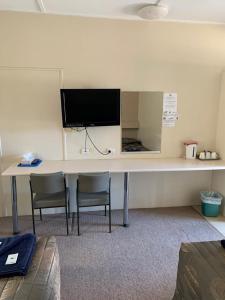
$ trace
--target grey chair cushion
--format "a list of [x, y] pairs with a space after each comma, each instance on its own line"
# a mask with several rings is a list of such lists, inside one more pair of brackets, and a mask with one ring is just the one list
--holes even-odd
[[35, 253], [32, 260], [32, 263], [29, 269], [28, 273], [25, 277], [19, 276], [8, 278], [0, 278], [0, 300], [58, 300], [60, 299], [60, 272], [59, 257], [58, 250], [56, 242], [55, 237], [41, 237], [37, 242]]
[[78, 193], [78, 198], [79, 206], [82, 207], [94, 206], [109, 205], [109, 194], [104, 192], [102, 193]]
[[42, 194], [40, 193], [35, 195], [34, 197], [33, 204], [35, 209], [40, 208], [48, 208], [57, 207], [61, 207], [65, 206], [65, 192], [58, 192], [60, 193], [48, 194]]

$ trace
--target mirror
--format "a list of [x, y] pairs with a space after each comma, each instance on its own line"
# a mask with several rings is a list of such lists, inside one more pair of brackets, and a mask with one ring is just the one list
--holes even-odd
[[121, 93], [121, 106], [122, 140], [122, 152], [130, 153], [135, 152], [155, 152], [159, 153], [161, 150], [161, 135], [162, 123], [163, 101], [163, 92], [135, 92], [125, 91]]

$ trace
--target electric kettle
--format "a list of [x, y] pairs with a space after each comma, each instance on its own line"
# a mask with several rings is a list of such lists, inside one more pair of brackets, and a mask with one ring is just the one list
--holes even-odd
[[187, 141], [184, 142], [185, 148], [185, 158], [188, 159], [195, 159], [196, 157], [197, 152], [197, 148], [198, 142], [191, 140]]

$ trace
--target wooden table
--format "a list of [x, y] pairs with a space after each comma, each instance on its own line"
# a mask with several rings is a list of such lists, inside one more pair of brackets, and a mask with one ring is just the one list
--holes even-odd
[[120, 173], [124, 173], [124, 194], [123, 217], [123, 226], [129, 226], [128, 217], [129, 180], [129, 173], [156, 172], [167, 172], [190, 171], [206, 171], [225, 170], [225, 161], [220, 160], [214, 161], [186, 160], [181, 158], [169, 159], [131, 159], [121, 158], [119, 159], [96, 159], [74, 160], [60, 160], [44, 161], [39, 167], [17, 167], [16, 163], [11, 166], [2, 173], [2, 176], [9, 176], [11, 180], [12, 209], [13, 223], [13, 234], [19, 233], [17, 203], [17, 197], [16, 176], [30, 175], [32, 173], [49, 173], [61, 171], [66, 175], [82, 173], [94, 173], [101, 172]]

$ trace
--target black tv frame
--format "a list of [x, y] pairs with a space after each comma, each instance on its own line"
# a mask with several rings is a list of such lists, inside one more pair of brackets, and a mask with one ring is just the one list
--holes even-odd
[[[119, 126], [120, 124], [120, 89], [82, 89], [78, 88], [80, 89], [60, 89], [61, 100], [62, 118], [63, 128], [89, 127], [106, 126]], [[64, 91], [68, 91], [71, 90], [75, 90], [79, 91], [84, 90], [96, 90], [94, 91], [101, 90], [110, 90], [117, 91], [119, 95], [119, 100], [117, 104], [116, 102], [117, 108], [117, 113], [116, 120], [107, 122], [108, 121], [100, 122], [91, 122], [73, 123], [68, 124], [66, 121], [65, 101], [65, 98]]]

